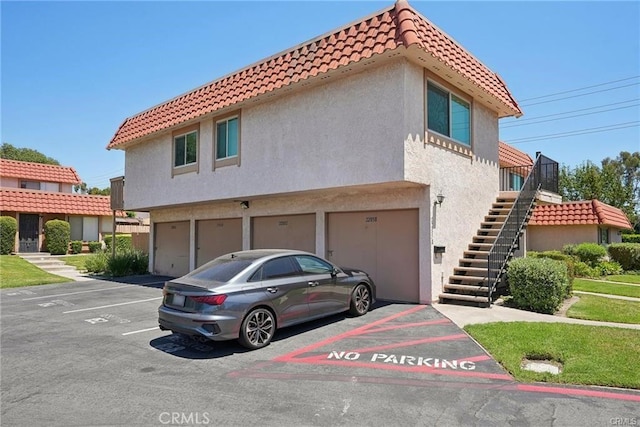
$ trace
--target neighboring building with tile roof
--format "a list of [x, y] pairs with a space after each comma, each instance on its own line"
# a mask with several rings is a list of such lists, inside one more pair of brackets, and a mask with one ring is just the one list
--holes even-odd
[[[73, 193], [73, 186], [82, 182], [74, 168], [70, 167], [0, 159], [0, 207], [1, 215], [13, 216], [18, 222], [18, 232], [16, 236], [16, 248], [18, 252], [36, 252], [44, 250], [44, 237], [42, 231], [46, 222], [53, 219], [65, 220], [71, 224], [71, 240], [100, 241], [104, 233], [110, 233], [112, 229], [112, 211], [110, 207], [110, 196], [84, 195]], [[118, 216], [122, 216], [123, 212], [118, 212]]]
[[500, 187], [500, 191], [519, 191], [522, 187], [527, 176], [529, 174], [534, 163], [533, 159], [527, 154], [506, 143], [499, 141], [499, 145]]
[[[178, 277], [216, 256], [242, 249], [273, 247], [301, 248], [325, 257], [337, 264], [361, 268], [373, 275], [381, 299], [428, 303], [438, 298], [443, 275], [449, 276], [499, 192], [499, 168], [498, 119], [522, 114], [503, 80], [405, 1], [400, 0], [389, 7], [216, 80], [124, 120], [106, 147], [125, 150], [126, 191], [124, 195], [125, 209], [151, 212], [150, 272]], [[437, 203], [437, 195], [444, 195], [444, 203]], [[434, 254], [434, 246], [447, 251]]]
[[596, 200], [588, 200], [536, 206], [527, 228], [527, 249], [535, 251], [554, 250], [560, 250], [565, 244], [577, 244], [587, 242], [604, 244], [621, 242], [621, 231], [633, 228], [629, 220], [622, 210]]

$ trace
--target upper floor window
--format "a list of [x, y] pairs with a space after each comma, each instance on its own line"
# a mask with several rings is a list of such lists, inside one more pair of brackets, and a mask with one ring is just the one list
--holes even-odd
[[188, 133], [174, 137], [174, 167], [183, 166], [196, 163], [197, 159], [197, 149], [198, 135], [196, 130]]
[[428, 81], [427, 88], [427, 115], [428, 129], [449, 137], [460, 143], [467, 145], [471, 145], [470, 130], [470, 103], [446, 90]]
[[20, 188], [26, 189], [39, 190], [41, 189], [41, 182], [21, 180], [23, 181], [20, 181]]
[[216, 160], [226, 159], [224, 158], [234, 157], [238, 155], [238, 117], [234, 117], [217, 122], [216, 131], [217, 136], [216, 139], [217, 143], [216, 150]]
[[172, 133], [173, 143], [172, 175], [181, 174], [191, 172], [198, 171], [199, 131], [199, 123], [176, 130]]

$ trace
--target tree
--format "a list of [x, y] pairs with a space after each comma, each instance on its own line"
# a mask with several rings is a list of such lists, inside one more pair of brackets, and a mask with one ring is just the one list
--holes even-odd
[[629, 153], [623, 151], [615, 159], [607, 158], [601, 161], [602, 166], [600, 167], [590, 162], [586, 162], [572, 169], [564, 165], [560, 168], [559, 185], [559, 190], [564, 200], [572, 200], [570, 201], [597, 199], [603, 202], [621, 209], [627, 216], [636, 229], [640, 232], [640, 152]]
[[24, 161], [38, 163], [57, 165], [61, 164], [55, 159], [47, 156], [34, 149], [24, 148], [18, 148], [6, 142], [0, 146], [0, 158], [11, 160]]
[[110, 195], [110, 187], [104, 188], [105, 189], [100, 189], [96, 187], [93, 187], [89, 188], [85, 182], [83, 182], [79, 185], [75, 185], [73, 190], [77, 193], [83, 194], [98, 195]]

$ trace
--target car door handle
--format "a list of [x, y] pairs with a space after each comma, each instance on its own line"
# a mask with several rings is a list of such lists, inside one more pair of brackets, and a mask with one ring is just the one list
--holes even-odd
[[312, 281], [308, 282], [308, 285], [312, 287], [318, 286], [319, 284], [319, 282], [315, 281]]
[[267, 290], [269, 293], [276, 293], [278, 290], [278, 288], [274, 287], [268, 287]]

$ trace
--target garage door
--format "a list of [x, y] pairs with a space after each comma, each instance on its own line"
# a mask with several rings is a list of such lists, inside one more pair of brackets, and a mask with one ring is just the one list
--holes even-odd
[[156, 274], [177, 277], [181, 276], [189, 272], [189, 221], [183, 221], [179, 222], [155, 223], [155, 242], [154, 249], [155, 253], [154, 262], [154, 273]]
[[330, 213], [327, 217], [327, 258], [336, 264], [347, 267], [360, 268], [370, 274], [376, 284], [378, 298], [388, 300], [408, 302], [419, 302], [418, 232], [418, 210], [398, 210], [396, 211], [377, 211], [342, 213]]
[[315, 253], [315, 237], [316, 223], [315, 214], [305, 214], [303, 215], [273, 216], [267, 217], [258, 217], [252, 218], [252, 249], [258, 249], [273, 248], [296, 249]]
[[198, 267], [211, 260], [217, 257], [228, 253], [242, 250], [242, 218], [235, 218], [233, 219], [207, 220], [201, 220], [196, 222], [196, 237], [197, 241], [196, 264]]

